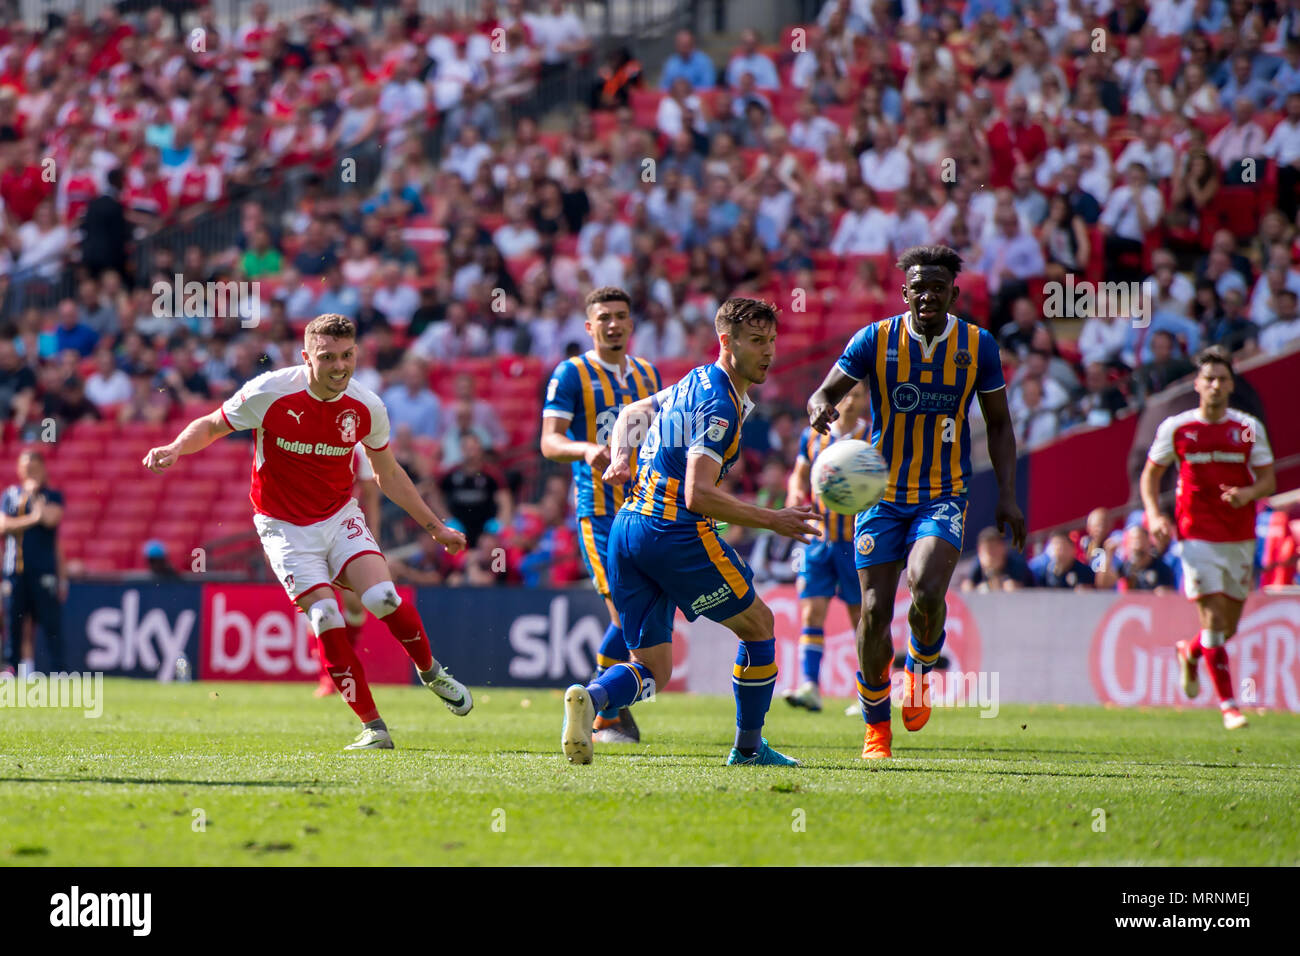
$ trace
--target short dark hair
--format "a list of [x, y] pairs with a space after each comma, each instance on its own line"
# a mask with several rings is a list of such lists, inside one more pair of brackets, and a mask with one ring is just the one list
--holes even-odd
[[719, 306], [715, 316], [715, 328], [718, 333], [734, 333], [739, 325], [761, 326], [778, 321], [779, 309], [774, 305], [764, 300], [742, 297], [734, 297], [726, 300]]
[[1221, 345], [1212, 345], [1203, 349], [1196, 355], [1194, 362], [1199, 373], [1205, 366], [1210, 365], [1220, 364], [1226, 367], [1231, 375], [1235, 378], [1235, 372], [1232, 365], [1231, 355], [1227, 349]]
[[994, 541], [1003, 541], [1003, 534], [994, 527], [990, 526], [985, 528], [980, 531], [977, 537], [977, 544], [985, 544]]
[[961, 256], [956, 250], [944, 245], [924, 245], [910, 248], [902, 253], [896, 263], [896, 267], [905, 273], [913, 266], [939, 266], [948, 270], [954, 278], [960, 273], [963, 263]]
[[1062, 538], [1073, 544], [1074, 542], [1069, 532], [1063, 529], [1058, 529], [1051, 532], [1048, 536], [1049, 543], [1053, 539]]
[[318, 335], [343, 339], [356, 339], [356, 327], [352, 320], [341, 314], [335, 313], [327, 313], [318, 316], [309, 322], [304, 331], [304, 340], [313, 335]]
[[626, 291], [618, 287], [610, 286], [604, 286], [591, 290], [584, 299], [584, 311], [594, 305], [614, 301], [620, 301], [626, 304], [631, 310], [631, 297]]

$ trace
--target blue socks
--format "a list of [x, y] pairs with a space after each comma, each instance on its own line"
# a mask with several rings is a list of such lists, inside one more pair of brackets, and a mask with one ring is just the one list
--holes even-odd
[[757, 750], [761, 744], [761, 734], [766, 715], [769, 709], [777, 674], [775, 659], [775, 639], [740, 643], [733, 672], [733, 693], [736, 702], [737, 728], [735, 747], [748, 756]]
[[[597, 679], [616, 664], [629, 661], [630, 655], [625, 643], [622, 627], [612, 623], [608, 626], [597, 654], [596, 663], [596, 675]], [[607, 708], [599, 712], [599, 716], [610, 719], [615, 719], [618, 715], [618, 708]]]
[[890, 681], [887, 669], [880, 684], [868, 684], [860, 671], [856, 674], [857, 681], [858, 697], [865, 724], [872, 724], [890, 720], [891, 714]]
[[636, 661], [616, 663], [586, 687], [595, 708], [600, 714], [612, 709], [616, 716], [618, 709], [649, 697], [655, 693], [655, 681], [649, 669]]
[[805, 681], [819, 684], [820, 672], [824, 643], [824, 628], [803, 627], [799, 641], [799, 652], [801, 672]]
[[914, 633], [910, 635], [905, 664], [905, 669], [922, 677], [934, 668], [946, 640], [946, 630], [943, 630], [935, 643], [928, 645], [922, 644]]

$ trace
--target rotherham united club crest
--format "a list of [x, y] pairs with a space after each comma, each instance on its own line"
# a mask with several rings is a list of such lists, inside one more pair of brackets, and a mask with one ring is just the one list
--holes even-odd
[[341, 442], [346, 445], [354, 445], [357, 441], [358, 413], [354, 410], [350, 409], [341, 413], [336, 420], [341, 432]]

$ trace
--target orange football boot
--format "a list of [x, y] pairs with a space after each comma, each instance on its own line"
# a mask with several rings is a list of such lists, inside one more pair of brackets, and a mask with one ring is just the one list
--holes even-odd
[[905, 670], [901, 710], [904, 727], [911, 732], [919, 731], [929, 720], [931, 713], [931, 705], [929, 689], [929, 677], [928, 673], [919, 677], [912, 670]]
[[863, 748], [861, 755], [861, 759], [880, 759], [891, 758], [892, 729], [889, 720], [866, 725]]

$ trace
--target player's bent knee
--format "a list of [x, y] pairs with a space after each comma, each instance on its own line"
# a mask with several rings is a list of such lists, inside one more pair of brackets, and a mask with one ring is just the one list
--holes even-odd
[[361, 604], [377, 618], [382, 618], [395, 611], [401, 603], [401, 599], [397, 592], [394, 584], [390, 580], [372, 586], [361, 595]]
[[337, 602], [333, 597], [321, 599], [312, 604], [307, 613], [309, 624], [314, 635], [318, 637], [327, 631], [344, 627], [344, 620]]

